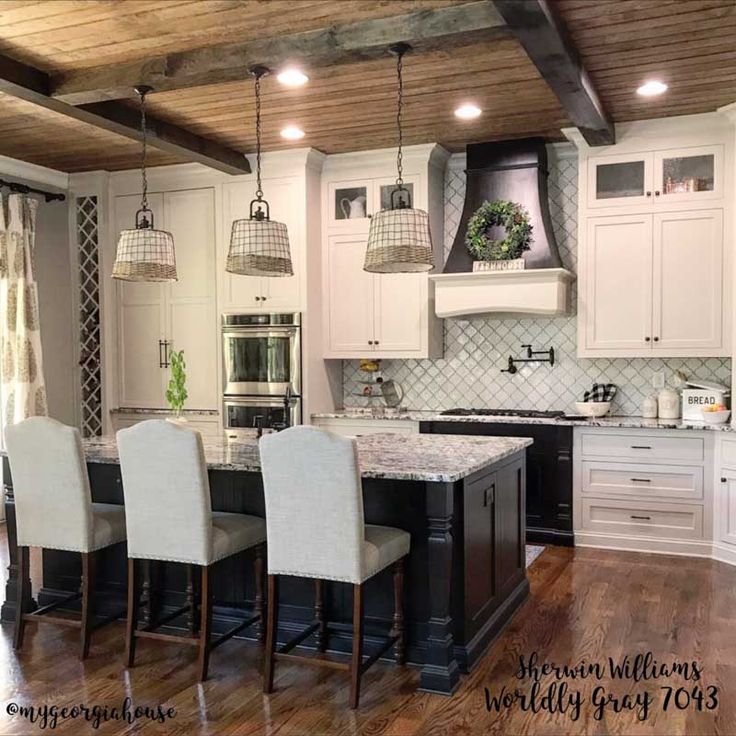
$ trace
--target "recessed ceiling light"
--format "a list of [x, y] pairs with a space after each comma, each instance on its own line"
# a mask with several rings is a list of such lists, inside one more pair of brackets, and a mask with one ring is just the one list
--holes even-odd
[[467, 120], [476, 118], [481, 115], [481, 109], [472, 103], [466, 103], [455, 109], [454, 113], [456, 117]]
[[291, 140], [298, 140], [304, 137], [305, 133], [303, 130], [295, 126], [287, 126], [281, 130], [281, 136], [286, 139]]
[[310, 78], [297, 68], [290, 67], [283, 70], [276, 76], [279, 82], [287, 86], [297, 87], [302, 86], [307, 83]]
[[663, 93], [668, 89], [668, 85], [658, 80], [649, 80], [642, 85], [637, 89], [637, 93], [642, 96], [646, 96], [646, 97], [659, 95]]

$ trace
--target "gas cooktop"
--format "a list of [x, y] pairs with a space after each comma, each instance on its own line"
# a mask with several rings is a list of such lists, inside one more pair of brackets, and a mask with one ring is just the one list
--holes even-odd
[[444, 416], [500, 416], [530, 418], [559, 418], [564, 416], [564, 411], [545, 410], [503, 409], [496, 409], [454, 408], [440, 412]]

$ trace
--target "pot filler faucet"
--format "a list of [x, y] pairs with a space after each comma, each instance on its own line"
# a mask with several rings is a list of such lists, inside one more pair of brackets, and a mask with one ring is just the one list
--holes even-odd
[[[534, 351], [531, 344], [522, 344], [521, 347], [526, 349], [526, 358], [515, 358], [512, 356], [508, 356], [508, 367], [505, 369], [501, 369], [501, 372], [507, 372], [512, 375], [519, 371], [515, 364], [532, 363], [548, 363], [554, 367], [555, 356], [554, 347], [547, 350]], [[534, 358], [539, 355], [545, 355], [545, 358]]]

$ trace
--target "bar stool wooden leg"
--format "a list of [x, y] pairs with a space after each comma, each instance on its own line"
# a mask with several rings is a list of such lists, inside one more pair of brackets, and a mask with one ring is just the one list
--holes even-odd
[[138, 593], [138, 581], [137, 579], [138, 567], [135, 559], [128, 558], [128, 585], [127, 608], [125, 652], [125, 663], [126, 667], [130, 668], [134, 665], [136, 641], [135, 634], [138, 618], [140, 597]]
[[398, 638], [395, 644], [395, 652], [396, 662], [402, 666], [405, 662], [405, 630], [403, 608], [404, 568], [404, 557], [395, 563], [393, 569], [394, 602], [395, 606], [393, 625], [391, 632], [392, 636], [397, 636]]
[[262, 643], [265, 637], [265, 612], [263, 590], [265, 545], [258, 544], [255, 549], [254, 565], [255, 587], [255, 612], [260, 618], [257, 630], [257, 640]]
[[212, 612], [212, 596], [210, 586], [210, 566], [205, 565], [201, 567], [201, 600], [199, 654], [198, 660], [199, 672], [199, 681], [202, 682], [206, 680], [207, 676], [210, 652], [210, 639]]
[[315, 636], [317, 649], [323, 652], [326, 650], [327, 643], [326, 630], [326, 622], [324, 612], [324, 581], [320, 579], [315, 579], [315, 606], [314, 611], [315, 621], [320, 624]]
[[275, 575], [268, 575], [268, 592], [267, 615], [266, 640], [264, 657], [263, 680], [263, 689], [264, 693], [269, 693], [273, 692], [274, 667], [275, 652], [277, 640], [278, 589], [278, 577]]
[[14, 650], [20, 650], [23, 643], [25, 626], [24, 615], [24, 609], [25, 601], [30, 597], [29, 560], [29, 548], [26, 546], [18, 546], [17, 592], [16, 609], [15, 615], [14, 644]]
[[189, 635], [193, 637], [197, 631], [197, 607], [194, 588], [194, 564], [186, 564], [187, 576], [186, 601], [187, 608], [186, 622]]
[[81, 627], [80, 660], [86, 659], [89, 653], [92, 625], [94, 601], [93, 603], [95, 576], [95, 552], [89, 553], [81, 553], [82, 565], [82, 588], [81, 611]]
[[359, 703], [360, 691], [360, 684], [362, 671], [363, 627], [363, 588], [362, 584], [353, 584], [353, 634], [352, 655], [350, 667], [350, 709], [357, 709]]

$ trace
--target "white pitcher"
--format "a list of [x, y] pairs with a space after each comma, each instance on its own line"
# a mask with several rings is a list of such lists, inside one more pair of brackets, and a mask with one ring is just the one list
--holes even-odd
[[352, 200], [345, 197], [340, 200], [340, 206], [345, 219], [357, 219], [366, 217], [366, 196], [361, 195]]

